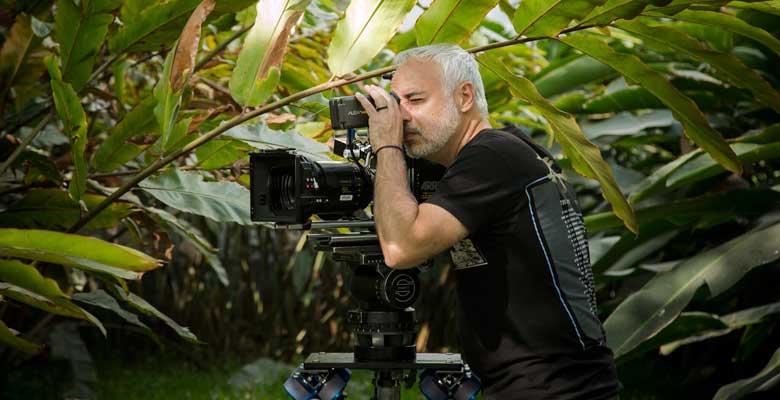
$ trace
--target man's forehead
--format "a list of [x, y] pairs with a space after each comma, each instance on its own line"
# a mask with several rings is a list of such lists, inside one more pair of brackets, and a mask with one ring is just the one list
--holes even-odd
[[433, 91], [441, 88], [442, 84], [441, 68], [436, 61], [410, 59], [399, 65], [395, 73], [391, 82], [391, 86], [396, 93], [403, 96], [413, 92], [422, 92]]

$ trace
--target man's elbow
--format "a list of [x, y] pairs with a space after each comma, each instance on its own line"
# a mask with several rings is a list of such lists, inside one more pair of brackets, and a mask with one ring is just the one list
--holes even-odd
[[400, 245], [394, 243], [382, 244], [382, 249], [385, 263], [389, 268], [396, 269], [408, 269], [416, 266], [420, 263], [411, 257], [409, 252], [404, 250]]

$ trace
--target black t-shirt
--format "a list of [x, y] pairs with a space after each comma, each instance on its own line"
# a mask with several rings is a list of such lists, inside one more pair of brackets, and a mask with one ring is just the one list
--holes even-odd
[[428, 202], [443, 207], [460, 220], [469, 231], [469, 238], [452, 248], [458, 303], [458, 327], [464, 359], [483, 382], [486, 400], [537, 399], [598, 399], [615, 397], [619, 389], [612, 353], [607, 347], [602, 326], [596, 315], [595, 295], [584, 227], [574, 193], [547, 152], [517, 131], [489, 129], [482, 131], [463, 147]]

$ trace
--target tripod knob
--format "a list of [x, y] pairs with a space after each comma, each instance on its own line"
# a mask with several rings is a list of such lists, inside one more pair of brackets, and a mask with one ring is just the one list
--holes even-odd
[[283, 385], [286, 392], [293, 400], [341, 400], [345, 398], [343, 392], [351, 376], [351, 371], [346, 368], [335, 368], [327, 370], [306, 371], [301, 364], [291, 375]]
[[478, 377], [471, 372], [468, 366], [464, 365], [464, 368], [460, 371], [440, 371], [429, 369], [424, 370], [420, 376], [420, 382], [419, 386], [420, 390], [427, 400], [474, 400], [481, 389], [481, 382]]

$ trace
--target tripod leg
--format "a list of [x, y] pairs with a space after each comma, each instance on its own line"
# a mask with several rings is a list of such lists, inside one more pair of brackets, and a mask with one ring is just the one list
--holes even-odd
[[375, 371], [374, 384], [375, 389], [374, 392], [374, 400], [400, 400], [401, 396], [401, 390], [399, 378], [394, 375], [393, 371], [383, 370]]

